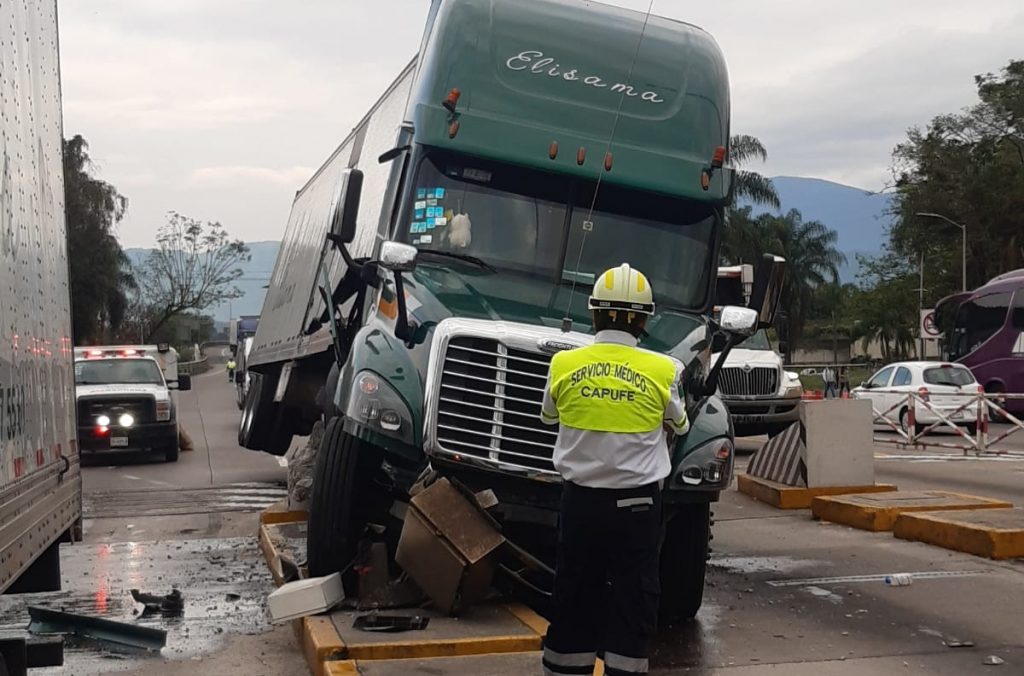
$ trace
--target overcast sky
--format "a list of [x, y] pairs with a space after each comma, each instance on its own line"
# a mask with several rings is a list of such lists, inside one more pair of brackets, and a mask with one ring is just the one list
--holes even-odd
[[[224, 224], [234, 236], [249, 240], [281, 239], [294, 193], [333, 150], [418, 48], [429, 0], [59, 0], [65, 135], [81, 134], [89, 141], [99, 174], [129, 198], [129, 212], [118, 233], [125, 246], [149, 246], [168, 209]], [[908, 128], [975, 102], [974, 74], [999, 70], [1012, 58], [1024, 58], [1024, 4], [1017, 0], [857, 0], [720, 0], [716, 2], [654, 0], [654, 13], [695, 22], [716, 36], [729, 64], [733, 95], [733, 132], [757, 135], [769, 148], [770, 162], [757, 168], [767, 174], [820, 177], [877, 191], [887, 183], [890, 152]], [[613, 4], [645, 10], [650, 0], [613, 0]]]

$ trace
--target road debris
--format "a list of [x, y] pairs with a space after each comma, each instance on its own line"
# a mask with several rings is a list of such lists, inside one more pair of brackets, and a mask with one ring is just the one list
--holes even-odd
[[490, 517], [471, 493], [444, 478], [440, 478], [417, 494], [411, 499], [396, 553], [396, 561], [443, 612], [454, 615], [484, 598], [489, 591], [497, 564], [497, 551], [505, 541], [496, 522]]
[[1005, 660], [995, 655], [989, 655], [984, 659], [982, 663], [987, 666], [997, 666], [1005, 664]]
[[909, 586], [913, 584], [913, 576], [909, 573], [894, 573], [896, 574], [886, 575], [883, 582], [888, 586]]
[[167, 631], [160, 629], [119, 622], [83, 615], [64, 612], [31, 605], [28, 609], [30, 617], [28, 632], [39, 635], [68, 634], [159, 652], [166, 644]]
[[340, 574], [334, 573], [328, 576], [304, 579], [284, 584], [267, 596], [272, 622], [279, 623], [305, 616], [319, 614], [330, 610], [339, 604], [345, 596]]
[[421, 616], [380, 615], [375, 613], [357, 616], [353, 624], [354, 628], [364, 631], [388, 633], [395, 633], [414, 630], [423, 630], [428, 626], [430, 618]]
[[137, 589], [131, 589], [130, 593], [135, 602], [145, 605], [143, 616], [159, 613], [166, 617], [180, 617], [184, 610], [184, 602], [183, 597], [179, 589], [173, 589], [168, 595], [158, 595], [141, 592]]
[[287, 465], [288, 504], [290, 509], [307, 509], [312, 491], [313, 479], [317, 453], [324, 433], [324, 424], [318, 420], [314, 425], [306, 443], [292, 448], [285, 454]]

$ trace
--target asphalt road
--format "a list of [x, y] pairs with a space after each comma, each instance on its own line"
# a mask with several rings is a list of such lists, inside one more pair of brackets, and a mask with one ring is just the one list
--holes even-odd
[[[158, 653], [146, 653], [105, 643], [74, 639], [66, 643], [64, 668], [33, 670], [33, 675], [63, 674], [144, 673], [148, 676], [237, 673], [291, 676], [308, 673], [297, 649], [290, 625], [271, 626], [265, 603], [266, 595], [275, 588], [255, 539], [258, 511], [286, 496], [285, 469], [276, 457], [239, 448], [235, 442], [239, 413], [234, 404], [233, 391], [221, 370], [193, 378], [195, 390], [179, 394], [179, 417], [193, 439], [195, 450], [182, 453], [175, 464], [129, 454], [93, 458], [83, 470], [84, 543], [62, 547], [62, 592], [0, 597], [0, 636], [24, 633], [28, 605], [40, 605], [168, 631], [166, 647]], [[156, 594], [166, 594], [180, 588], [186, 603], [181, 617], [144, 616], [129, 594], [132, 588]]]
[[[1020, 619], [1024, 601], [1024, 561], [997, 563], [924, 545], [811, 520], [807, 512], [779, 512], [731, 490], [718, 505], [705, 603], [696, 621], [662, 631], [651, 663], [654, 673], [734, 676], [931, 674], [1024, 673], [1024, 636]], [[196, 377], [194, 391], [181, 395], [182, 418], [195, 439], [197, 449], [171, 464], [117, 457], [115, 464], [85, 468], [86, 542], [64, 549], [65, 591], [56, 594], [0, 598], [0, 633], [18, 632], [25, 626], [25, 604], [45, 604], [166, 629], [169, 645], [158, 655], [140, 655], [89, 643], [72, 645], [65, 670], [42, 670], [39, 674], [145, 673], [149, 675], [237, 673], [283, 675], [308, 673], [290, 628], [269, 625], [263, 599], [273, 587], [255, 543], [256, 510], [283, 497], [284, 470], [272, 456], [239, 449], [234, 441], [238, 412], [222, 372]], [[966, 459], [952, 450], [903, 451], [879, 445], [876, 455], [877, 478], [910, 489], [946, 489], [1024, 502], [1024, 459]], [[187, 599], [184, 618], [136, 617], [139, 607], [128, 597], [131, 587], [164, 594], [177, 585]], [[918, 573], [912, 586], [887, 587], [879, 577], [894, 572]], [[760, 440], [741, 439], [738, 466], [743, 468]], [[429, 665], [410, 665], [408, 676], [429, 672]], [[999, 668], [982, 665], [990, 655], [1005, 661]]]

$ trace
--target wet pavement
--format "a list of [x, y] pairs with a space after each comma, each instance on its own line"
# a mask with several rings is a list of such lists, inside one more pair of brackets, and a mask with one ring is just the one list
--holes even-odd
[[[77, 640], [65, 646], [65, 668], [37, 670], [32, 674], [96, 674], [122, 670], [141, 671], [145, 662], [158, 659], [186, 661], [223, 649], [231, 636], [260, 634], [272, 630], [264, 598], [274, 587], [254, 537], [204, 539], [63, 546], [62, 555], [64, 592], [0, 596], [0, 635], [19, 634], [28, 624], [27, 606], [38, 606], [168, 631], [166, 647], [158, 654], [118, 647], [106, 642]], [[180, 617], [144, 616], [144, 606], [132, 600], [131, 588], [163, 596], [178, 588], [184, 597], [184, 610]]]
[[[669, 628], [659, 636], [652, 660], [653, 673], [709, 676], [816, 675], [882, 676], [897, 673], [953, 675], [987, 673], [1024, 674], [1024, 631], [1019, 620], [1024, 603], [1024, 561], [994, 562], [925, 545], [811, 520], [807, 511], [780, 512], [732, 491], [715, 507], [716, 523], [704, 605], [696, 621]], [[238, 673], [288, 676], [308, 673], [290, 626], [270, 626], [264, 596], [274, 587], [254, 537], [257, 510], [283, 496], [284, 469], [274, 457], [237, 448], [234, 438], [238, 416], [230, 388], [219, 375], [196, 377], [196, 390], [182, 395], [181, 414], [196, 438], [197, 451], [182, 454], [178, 464], [126, 462], [85, 468], [86, 542], [63, 550], [64, 592], [0, 599], [0, 635], [25, 632], [28, 603], [86, 613], [167, 630], [167, 647], [158, 654], [142, 654], [88, 641], [69, 641], [65, 668], [34, 672], [44, 674], [144, 673], [149, 676]], [[882, 447], [876, 453], [877, 478], [910, 490], [957, 490], [1024, 504], [1024, 461], [961, 459], [956, 452], [911, 452]], [[142, 606], [130, 599], [131, 588], [164, 595], [177, 586], [186, 603], [182, 618], [140, 617]], [[914, 573], [914, 583], [906, 587], [887, 587], [881, 578], [896, 571]], [[442, 673], [426, 662], [404, 673]], [[483, 673], [523, 673], [513, 664]], [[753, 451], [758, 442], [744, 439], [739, 448]], [[1000, 666], [984, 665], [992, 655], [1004, 661]], [[741, 455], [737, 464], [742, 470], [750, 455]]]

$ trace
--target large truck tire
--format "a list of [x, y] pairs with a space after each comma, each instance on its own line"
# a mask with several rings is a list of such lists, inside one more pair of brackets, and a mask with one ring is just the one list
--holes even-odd
[[60, 561], [60, 540], [52, 544], [10, 585], [5, 593], [12, 594], [48, 592], [59, 591], [62, 583]]
[[661, 551], [660, 566], [661, 594], [659, 620], [662, 626], [694, 618], [702, 605], [710, 537], [710, 503], [685, 504], [675, 508], [675, 513], [665, 525], [665, 533]]
[[239, 445], [249, 449], [265, 451], [273, 455], [282, 456], [288, 451], [292, 438], [282, 423], [281, 405], [273, 400], [276, 382], [262, 374], [253, 373], [240, 422], [238, 438]]
[[379, 464], [379, 456], [371, 446], [345, 432], [342, 417], [334, 417], [328, 422], [316, 459], [309, 510], [307, 544], [307, 564], [311, 576], [322, 576], [341, 571], [346, 578], [352, 578], [350, 565], [357, 553], [359, 542], [366, 529], [374, 491], [374, 474]]

